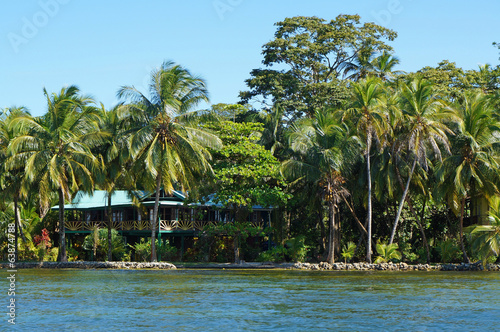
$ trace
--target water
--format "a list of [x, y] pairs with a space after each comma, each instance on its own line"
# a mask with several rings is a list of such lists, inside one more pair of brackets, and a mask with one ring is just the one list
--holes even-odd
[[[459, 272], [360, 272], [250, 270], [172, 270], [168, 271], [106, 270], [36, 270], [18, 270], [16, 299], [17, 307], [16, 330], [63, 331], [139, 331], [143, 330], [170, 331], [389, 331], [500, 331], [500, 274], [492, 272], [469, 273]], [[0, 325], [0, 331], [7, 325], [7, 318]]]

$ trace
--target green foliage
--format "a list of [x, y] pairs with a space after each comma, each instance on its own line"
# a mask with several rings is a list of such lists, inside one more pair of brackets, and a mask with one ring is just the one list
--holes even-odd
[[451, 263], [457, 261], [459, 258], [460, 250], [456, 240], [454, 239], [449, 239], [439, 242], [436, 248], [440, 256], [440, 261], [443, 263]]
[[57, 247], [50, 249], [50, 252], [44, 254], [42, 260], [45, 261], [57, 261], [57, 260], [59, 253], [59, 248]]
[[286, 111], [287, 118], [297, 119], [306, 114], [311, 116], [315, 110], [327, 107], [339, 107], [348, 97], [347, 84], [341, 81], [342, 77], [353, 68], [352, 64], [360, 52], [367, 49], [377, 52], [392, 49], [381, 40], [393, 40], [396, 36], [395, 32], [372, 23], [361, 24], [359, 15], [339, 15], [333, 20], [328, 21], [317, 17], [308, 17], [298, 16], [276, 23], [277, 29], [274, 39], [263, 46], [264, 64], [269, 68], [263, 69], [256, 69], [251, 72], [252, 77], [246, 81], [249, 91], [239, 93], [244, 103], [256, 97], [271, 98], [271, 103], [280, 102]]
[[305, 236], [301, 235], [294, 238], [289, 239], [286, 243], [287, 251], [288, 254], [294, 262], [301, 262], [305, 261], [309, 248], [309, 247], [305, 245]]
[[[95, 243], [97, 249], [96, 254], [98, 255], [93, 259], [100, 260], [107, 260], [108, 244], [108, 229], [95, 229], [92, 233], [86, 236], [84, 240], [83, 247], [86, 250], [93, 250]], [[122, 260], [126, 252], [125, 243], [121, 235], [119, 235], [117, 230], [112, 229], [111, 237], [112, 245], [112, 259], [118, 261]]]
[[277, 246], [276, 246], [269, 250], [263, 252], [258, 256], [257, 261], [262, 262], [284, 262], [289, 252], [288, 249], [281, 245]]
[[[151, 181], [146, 182], [147, 189], [153, 191], [158, 195], [162, 189], [168, 193], [172, 193], [175, 184], [189, 190], [195, 180], [211, 174], [210, 154], [206, 148], [218, 149], [221, 145], [219, 138], [203, 130], [198, 126], [191, 126], [189, 112], [201, 102], [208, 102], [208, 92], [204, 80], [191, 74], [188, 70], [170, 61], [166, 61], [159, 68], [152, 71], [150, 81], [149, 98], [132, 86], [123, 86], [118, 92], [119, 97], [130, 102], [119, 107], [118, 112], [127, 128], [125, 136], [129, 146], [131, 155], [141, 172], [150, 177]], [[157, 223], [153, 223], [151, 238], [152, 253], [151, 260], [156, 262], [155, 237]], [[155, 200], [153, 212], [153, 220], [158, 220], [159, 201]]]
[[497, 198], [491, 201], [491, 208], [489, 218], [489, 225], [473, 225], [465, 229], [465, 232], [469, 233], [471, 237], [471, 245], [472, 249], [484, 263], [491, 256], [499, 257], [500, 253], [500, 198]]
[[305, 245], [305, 236], [298, 236], [288, 240], [285, 246], [281, 245], [276, 246], [266, 251], [260, 253], [256, 260], [262, 262], [282, 262], [287, 261], [298, 262], [302, 262], [306, 260], [306, 257], [309, 250], [309, 246]]
[[132, 248], [135, 252], [135, 257], [144, 262], [149, 260], [151, 256], [151, 244], [148, 240], [144, 238], [140, 238], [140, 242], [136, 243], [133, 245], [128, 244], [128, 246]]
[[[151, 243], [148, 239], [144, 238], [140, 238], [139, 242], [132, 245], [129, 244], [127, 245], [135, 251], [135, 257], [141, 261], [146, 261], [150, 260], [151, 256]], [[177, 254], [177, 248], [171, 246], [168, 240], [165, 240], [161, 242], [157, 239], [155, 241], [155, 247], [158, 255], [163, 261], [168, 260], [172, 260]]]
[[157, 238], [156, 243], [156, 248], [158, 257], [159, 257], [164, 261], [169, 261], [173, 260], [176, 256], [178, 251], [176, 247], [170, 245], [169, 240], [159, 241]]
[[351, 260], [354, 256], [355, 251], [356, 249], [356, 245], [354, 242], [350, 241], [343, 247], [343, 250], [341, 254], [345, 261], [346, 262]]
[[376, 250], [379, 255], [376, 259], [375, 262], [377, 264], [382, 263], [386, 263], [390, 261], [397, 261], [401, 260], [402, 256], [400, 252], [398, 251], [399, 247], [397, 243], [389, 244], [383, 243], [379, 241], [376, 245]]
[[222, 122], [207, 124], [206, 128], [217, 133], [224, 144], [223, 148], [219, 150], [211, 150], [213, 160], [212, 165], [215, 175], [215, 182], [199, 189], [201, 197], [214, 193], [213, 201], [228, 207], [234, 206], [250, 208], [254, 205], [269, 206], [283, 205], [289, 197], [283, 190], [285, 183], [279, 172], [280, 163], [272, 154], [262, 146], [258, 144], [263, 128], [262, 124], [256, 123], [237, 123], [226, 121]]

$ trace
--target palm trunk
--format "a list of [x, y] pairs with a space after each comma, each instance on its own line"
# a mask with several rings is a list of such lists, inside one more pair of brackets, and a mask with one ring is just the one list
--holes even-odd
[[371, 131], [369, 131], [367, 136], [367, 150], [366, 154], [367, 166], [368, 191], [367, 218], [368, 225], [367, 226], [367, 253], [366, 258], [368, 263], [372, 262], [371, 256], [372, 252], [371, 237], [372, 239], [372, 204], [371, 197], [372, 193], [371, 178], [370, 154], [371, 146]]
[[465, 263], [470, 263], [470, 260], [466, 252], [463, 239], [463, 221], [464, 215], [465, 199], [465, 195], [462, 199], [461, 204], [460, 224], [460, 241], [461, 247], [463, 254], [463, 258]]
[[334, 263], [335, 245], [335, 238], [336, 232], [335, 217], [334, 205], [333, 202], [329, 202], [329, 233], [328, 252], [327, 263], [332, 264]]
[[111, 206], [112, 200], [112, 193], [108, 193], [108, 207], [107, 211], [108, 217], [108, 261], [112, 261], [112, 210]]
[[424, 220], [423, 215], [425, 210], [426, 200], [424, 200], [424, 204], [422, 208], [422, 212], [420, 216], [418, 216], [418, 215], [414, 209], [413, 206], [409, 200], [407, 200], [408, 204], [409, 207], [411, 211], [415, 218], [415, 220], [419, 228], [422, 235], [423, 245], [426, 251], [427, 261], [428, 264], [430, 264], [430, 250], [426, 237], [425, 232], [422, 221]]
[[157, 261], [156, 248], [155, 242], [156, 232], [156, 224], [158, 221], [159, 201], [161, 186], [161, 172], [157, 175], [156, 186], [156, 191], [154, 208], [153, 213], [153, 219], [151, 222], [151, 227], [152, 231], [151, 236], [151, 259], [152, 263]]
[[318, 220], [320, 228], [320, 236], [319, 243], [321, 251], [323, 252], [322, 257], [324, 257], [324, 255], [326, 248], [326, 231], [324, 222], [323, 218], [323, 212], [321, 208], [319, 211], [319, 213]]
[[[26, 238], [24, 233], [23, 230], [21, 222], [19, 204], [19, 199], [20, 195], [18, 192], [14, 198], [15, 212], [16, 213], [17, 213], [17, 219], [16, 219], [15, 220], [18, 226], [18, 227], [17, 231], [19, 232], [18, 236], [22, 236], [21, 237], [24, 243], [26, 243]], [[15, 216], [15, 218], [16, 218], [16, 214]], [[17, 256], [16, 259], [17, 261]]]
[[233, 240], [234, 248], [234, 254], [235, 264], [239, 264], [240, 262], [240, 257], [239, 240], [239, 234], [235, 234], [234, 237], [234, 242]]
[[409, 187], [414, 170], [417, 162], [417, 158], [415, 156], [413, 163], [407, 182], [400, 202], [396, 216], [396, 218], [393, 226], [389, 243], [389, 245], [393, 243], [394, 238], [396, 230], [404, 204], [407, 194], [409, 190]]
[[66, 244], [65, 239], [65, 234], [64, 211], [64, 196], [63, 192], [61, 188], [59, 188], [59, 246], [58, 261], [63, 262], [67, 262]]
[[366, 236], [367, 235], [367, 231], [365, 227], [360, 221], [357, 216], [354, 210], [350, 204], [348, 202], [344, 195], [341, 195], [342, 198], [346, 204], [351, 213], [355, 220], [357, 226], [363, 234], [364, 235]]
[[[418, 225], [422, 235], [423, 245], [426, 251], [427, 261], [428, 264], [430, 264], [430, 250], [425, 233], [423, 226], [424, 215], [427, 198], [426, 195], [423, 206], [419, 217], [410, 200], [406, 196], [406, 200], [411, 211], [415, 218], [415, 220], [417, 224]], [[396, 172], [398, 181], [402, 190], [403, 190], [403, 185], [401, 177], [397, 167]]]

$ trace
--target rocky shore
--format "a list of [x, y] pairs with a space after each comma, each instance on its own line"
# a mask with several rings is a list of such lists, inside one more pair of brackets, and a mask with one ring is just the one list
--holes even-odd
[[[74, 262], [20, 262], [16, 263], [15, 267], [20, 269], [25, 268], [37, 268], [60, 269], [66, 269], [70, 268], [77, 269], [176, 269], [176, 266], [170, 263], [164, 262], [102, 262], [80, 261]], [[9, 263], [2, 263], [1, 268], [9, 268]]]
[[404, 263], [382, 263], [378, 264], [360, 263], [337, 263], [331, 264], [324, 262], [318, 264], [304, 263], [296, 263], [291, 267], [295, 269], [318, 270], [341, 270], [364, 271], [481, 271], [485, 270], [490, 271], [500, 271], [500, 264], [488, 264], [485, 268], [480, 262], [468, 264], [460, 263], [462, 264], [438, 264], [434, 265], [424, 264], [411, 265]]
[[[342, 262], [331, 264], [325, 262], [317, 263], [283, 263], [261, 262], [243, 262], [239, 264], [229, 263], [206, 263], [208, 264], [190, 263], [176, 265], [165, 262], [99, 262], [76, 261], [78, 262], [20, 262], [16, 264], [16, 268], [38, 268], [61, 269], [175, 269], [179, 268], [186, 269], [280, 269], [313, 270], [352, 271], [500, 271], [500, 264], [488, 264], [484, 267], [480, 262], [469, 264], [423, 264], [411, 265], [404, 263], [382, 263], [378, 264], [360, 263], [342, 263]], [[9, 269], [8, 263], [0, 263], [1, 268]]]

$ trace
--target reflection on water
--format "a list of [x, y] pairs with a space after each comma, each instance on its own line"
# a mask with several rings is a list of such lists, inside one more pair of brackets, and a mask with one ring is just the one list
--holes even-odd
[[37, 270], [18, 270], [17, 314], [16, 325], [17, 330], [75, 330], [98, 331], [103, 330], [138, 331], [151, 328], [168, 331], [375, 331], [383, 330], [402, 331], [475, 331], [498, 330], [500, 318], [500, 274], [492, 272], [471, 273], [459, 272], [371, 272], [216, 270], [139, 271], [133, 270]]

